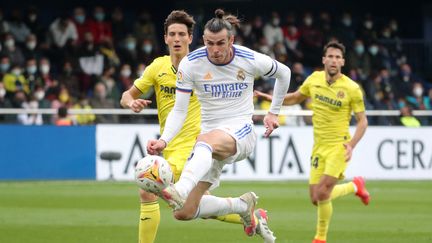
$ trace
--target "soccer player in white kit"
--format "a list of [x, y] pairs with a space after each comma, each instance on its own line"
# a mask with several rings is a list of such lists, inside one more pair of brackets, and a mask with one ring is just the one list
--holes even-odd
[[186, 164], [178, 182], [164, 189], [161, 196], [174, 210], [174, 216], [180, 220], [190, 220], [198, 217], [205, 218], [234, 213], [239, 214], [242, 218], [246, 234], [251, 236], [256, 233], [262, 236], [266, 242], [274, 242], [275, 237], [268, 227], [267, 222], [268, 218], [264, 210], [254, 210], [258, 197], [252, 192], [248, 192], [237, 198], [221, 198], [210, 195], [205, 195], [208, 190], [218, 186], [221, 172], [224, 165], [245, 159], [254, 149], [256, 138], [252, 118], [254, 109], [253, 102], [253, 86], [255, 77], [260, 76], [276, 78], [273, 98], [270, 110], [264, 119], [264, 125], [267, 129], [264, 136], [268, 137], [278, 126], [278, 115], [285, 95], [289, 86], [291, 72], [288, 67], [274, 60], [268, 56], [238, 45], [234, 45], [234, 27], [239, 24], [239, 20], [234, 16], [225, 14], [223, 10], [217, 9], [215, 13], [216, 17], [206, 23], [203, 37], [205, 46], [190, 53], [180, 62], [177, 80], [176, 101], [173, 109], [167, 119], [164, 132], [158, 140], [149, 140], [147, 146], [148, 154], [159, 154], [181, 128], [186, 115], [190, 96], [192, 92], [196, 94], [201, 104], [201, 133], [198, 137], [190, 158]]

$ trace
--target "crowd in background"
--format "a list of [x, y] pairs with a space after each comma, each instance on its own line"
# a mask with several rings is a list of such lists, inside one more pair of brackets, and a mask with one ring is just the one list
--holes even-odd
[[[35, 7], [10, 9], [0, 9], [0, 108], [62, 108], [62, 115], [69, 108], [89, 110], [96, 108], [119, 108], [119, 102], [122, 92], [128, 89], [155, 57], [167, 54], [163, 41], [162, 23], [154, 21], [151, 12], [144, 10], [128, 16], [120, 6], [108, 10], [99, 5], [89, 9], [77, 7], [69, 12], [56, 17], [48, 26], [41, 23], [39, 10]], [[280, 62], [287, 64], [293, 70], [290, 91], [296, 90], [308, 75], [321, 68], [322, 46], [330, 40], [337, 39], [345, 45], [347, 49], [344, 73], [359, 83], [365, 94], [366, 108], [370, 110], [405, 110], [432, 110], [432, 82], [413, 70], [401, 44], [402, 37], [395, 17], [378, 21], [368, 14], [352, 16], [351, 12], [345, 12], [336, 17], [325, 11], [317, 12], [306, 12], [300, 13], [272, 12], [267, 15], [246, 16], [237, 32], [235, 42], [271, 56]], [[71, 116], [73, 123], [81, 125], [98, 123], [143, 122], [142, 116], [88, 115]], [[36, 114], [0, 115], [0, 123], [18, 123], [28, 125], [54, 124], [59, 117]], [[399, 117], [369, 117], [371, 125], [401, 125]], [[310, 117], [281, 117], [281, 123], [288, 125], [310, 124]], [[194, 16], [197, 23], [192, 50], [202, 45], [201, 34], [202, 16]], [[267, 80], [257, 77], [255, 89], [270, 93], [275, 80]], [[268, 101], [256, 100], [256, 109], [268, 109]], [[309, 101], [300, 106], [285, 107], [285, 109], [308, 109]], [[422, 125], [432, 125], [431, 119], [424, 117], [419, 119]], [[152, 92], [145, 96], [153, 100]]]

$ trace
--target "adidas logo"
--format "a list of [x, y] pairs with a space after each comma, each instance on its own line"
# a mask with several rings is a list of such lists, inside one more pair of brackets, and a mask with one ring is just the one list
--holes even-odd
[[209, 72], [204, 76], [204, 80], [208, 80], [212, 79], [212, 76], [210, 72]]

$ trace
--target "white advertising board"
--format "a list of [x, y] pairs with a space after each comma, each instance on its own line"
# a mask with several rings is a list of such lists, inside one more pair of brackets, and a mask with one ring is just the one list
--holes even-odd
[[[369, 179], [389, 179], [396, 180], [403, 179], [407, 180], [432, 179], [432, 128], [376, 127], [369, 127], [365, 135], [356, 148], [352, 159], [346, 172], [347, 179], [357, 175], [362, 175]], [[313, 134], [312, 127], [279, 127], [269, 139], [262, 136], [265, 130], [264, 126], [257, 126], [258, 139], [255, 151], [248, 159], [227, 165], [222, 175], [222, 180], [287, 180], [308, 179], [311, 149], [313, 145]], [[111, 177], [117, 180], [133, 180], [133, 167], [137, 160], [146, 155], [146, 148], [147, 140], [159, 136], [159, 125], [97, 125], [96, 140], [97, 151], [96, 178], [101, 181]], [[100, 152], [114, 151], [122, 153], [122, 157], [119, 161], [105, 162], [99, 158]]]

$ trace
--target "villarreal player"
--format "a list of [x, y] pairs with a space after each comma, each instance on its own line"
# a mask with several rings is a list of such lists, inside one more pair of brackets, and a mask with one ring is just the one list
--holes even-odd
[[[311, 74], [297, 91], [286, 95], [284, 101], [284, 105], [291, 105], [300, 103], [309, 97], [311, 101], [311, 107], [313, 111], [314, 143], [311, 159], [311, 169], [309, 181], [310, 187], [310, 197], [313, 204], [317, 206], [317, 221], [316, 234], [312, 243], [325, 243], [333, 209], [331, 200], [350, 194], [355, 193], [366, 206], [370, 199], [363, 177], [354, 177], [352, 182], [337, 184], [339, 180], [343, 179], [346, 167], [351, 158], [353, 150], [364, 134], [368, 125], [364, 106], [363, 95], [359, 85], [348, 77], [341, 73], [341, 69], [344, 65], [345, 46], [337, 42], [330, 42], [324, 47], [322, 60], [324, 71], [317, 71]], [[352, 112], [354, 113], [357, 125], [354, 135], [350, 137], [349, 126]], [[255, 95], [270, 99], [270, 95], [255, 91]]]
[[[176, 10], [171, 12], [166, 19], [164, 25], [164, 39], [169, 51], [170, 56], [163, 56], [155, 59], [145, 70], [142, 76], [136, 80], [131, 88], [123, 93], [120, 103], [124, 108], [128, 108], [138, 113], [152, 102], [148, 100], [140, 99], [141, 95], [153, 87], [155, 91], [160, 129], [162, 135], [167, 117], [174, 105], [175, 99], [176, 79], [177, 69], [181, 59], [189, 53], [189, 46], [192, 41], [192, 35], [195, 22], [192, 17], [185, 12]], [[176, 181], [177, 181], [195, 143], [196, 138], [200, 132], [200, 106], [196, 96], [192, 95], [190, 104], [189, 104], [187, 117], [184, 126], [163, 152], [163, 156], [170, 164]], [[151, 243], [155, 240], [160, 220], [160, 210], [157, 196], [153, 194], [140, 189], [141, 209], [140, 208], [139, 243]], [[239, 215], [226, 215], [219, 218], [218, 220], [235, 223], [242, 223]]]

